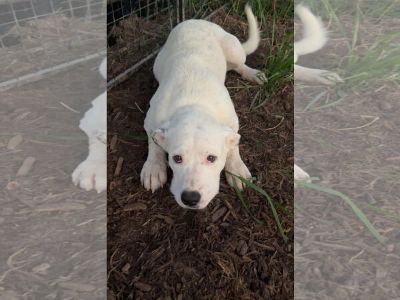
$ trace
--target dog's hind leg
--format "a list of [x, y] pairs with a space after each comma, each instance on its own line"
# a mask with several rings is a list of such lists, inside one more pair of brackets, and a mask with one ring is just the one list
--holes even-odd
[[235, 182], [237, 187], [241, 190], [243, 189], [244, 185], [241, 180], [236, 177], [231, 175], [230, 173], [241, 177], [247, 179], [251, 178], [251, 174], [247, 167], [241, 159], [238, 146], [235, 146], [233, 149], [228, 152], [228, 154], [225, 165], [225, 171], [226, 178], [229, 184], [233, 187], [235, 186]]
[[249, 5], [246, 5], [245, 10], [248, 22], [249, 28], [249, 37], [247, 41], [242, 44], [240, 42], [234, 35], [225, 32], [221, 40], [221, 44], [227, 61], [228, 70], [234, 70], [242, 76], [246, 80], [260, 84], [266, 83], [266, 78], [264, 73], [256, 69], [251, 68], [245, 64], [246, 56], [254, 52], [257, 48], [259, 44], [260, 40], [260, 35], [258, 27], [257, 21]]
[[294, 72], [295, 80], [300, 80], [313, 83], [320, 83], [326, 85], [333, 85], [340, 82], [343, 82], [343, 79], [336, 73], [329, 71], [325, 70], [308, 68], [297, 65], [294, 65]]
[[245, 64], [246, 58], [246, 54], [242, 46], [242, 45], [236, 37], [228, 33], [226, 33], [221, 41], [221, 46], [223, 50], [227, 63], [227, 67], [228, 71], [233, 70], [240, 74], [243, 78], [249, 81], [261, 84], [265, 81], [265, 77], [264, 73], [256, 69], [251, 68]]
[[141, 183], [147, 190], [151, 190], [153, 192], [164, 185], [167, 180], [167, 170], [165, 154], [164, 150], [159, 146], [155, 143], [151, 137], [149, 137], [148, 142], [148, 156], [146, 161], [142, 169], [141, 174]]
[[257, 83], [261, 85], [265, 82], [266, 82], [266, 78], [264, 73], [263, 72], [256, 69], [251, 68], [244, 64], [239, 67], [235, 68], [234, 70], [242, 76], [242, 78], [243, 78], [249, 81]]

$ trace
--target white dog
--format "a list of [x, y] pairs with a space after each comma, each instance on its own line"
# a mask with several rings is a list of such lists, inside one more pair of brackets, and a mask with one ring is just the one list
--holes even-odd
[[[87, 111], [82, 119], [81, 119], [79, 127], [87, 134], [89, 143], [89, 151], [88, 156], [85, 161], [81, 162], [72, 173], [72, 177], [73, 183], [88, 191], [94, 189], [99, 193], [107, 189], [107, 158], [106, 154], [107, 128], [107, 117], [106, 113], [107, 109], [107, 93], [105, 92], [92, 101], [92, 107]], [[100, 73], [106, 80], [107, 68], [107, 60], [104, 59], [99, 68]]]
[[164, 185], [167, 179], [167, 165], [165, 153], [169, 154], [168, 162], [173, 172], [171, 191], [179, 205], [185, 208], [200, 209], [205, 208], [219, 190], [220, 173], [225, 167], [228, 183], [243, 188], [242, 182], [229, 173], [249, 179], [252, 176], [240, 157], [238, 144], [240, 139], [238, 118], [235, 112], [234, 107], [224, 83], [227, 70], [234, 70], [250, 81], [261, 83], [263, 79], [260, 72], [245, 65], [246, 56], [256, 50], [260, 40], [257, 22], [249, 6], [245, 10], [249, 26], [249, 39], [242, 45], [237, 38], [223, 30], [219, 25], [203, 20], [189, 20], [181, 23], [173, 29], [155, 61], [154, 74], [159, 83], [159, 87], [151, 100], [144, 124], [148, 137], [148, 156], [141, 172], [141, 181], [146, 189], [154, 191]]
[[[294, 43], [294, 63], [296, 63], [299, 56], [309, 54], [319, 50], [327, 43], [327, 34], [320, 19], [313, 15], [309, 9], [301, 5], [297, 5], [295, 11], [299, 17], [303, 24], [303, 39]], [[306, 68], [295, 64], [294, 67], [294, 76], [295, 80], [299, 80], [328, 85], [332, 85], [338, 82], [343, 82], [343, 81], [338, 74], [326, 70]], [[298, 166], [294, 164], [294, 176], [295, 180], [304, 180], [308, 182], [310, 181], [310, 176]]]

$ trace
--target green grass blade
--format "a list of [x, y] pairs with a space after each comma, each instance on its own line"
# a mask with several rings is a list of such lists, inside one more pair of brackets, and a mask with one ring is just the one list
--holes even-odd
[[263, 222], [263, 221], [257, 218], [252, 214], [250, 209], [245, 199], [244, 199], [242, 191], [237, 187], [236, 181], [234, 181], [234, 187], [233, 187], [238, 197], [242, 204], [245, 209], [245, 210], [249, 216], [251, 216], [256, 223], [261, 225], [266, 223]]
[[[289, 238], [285, 235], [284, 230], [277, 212], [272, 199], [264, 190], [251, 182], [251, 181], [244, 178], [240, 176], [227, 172], [231, 175], [241, 180], [247, 187], [251, 188], [263, 196], [265, 200], [269, 205], [279, 232], [285, 243], [287, 243], [288, 239]], [[233, 184], [236, 185], [236, 183]]]
[[303, 181], [296, 181], [296, 184], [300, 187], [304, 187], [308, 188], [338, 197], [345, 201], [351, 208], [356, 215], [369, 231], [378, 241], [382, 243], [388, 239], [379, 233], [359, 207], [355, 204], [353, 200], [344, 194], [338, 191], [312, 183], [307, 183]]
[[313, 99], [307, 104], [303, 111], [304, 112], [306, 112], [311, 109], [312, 106], [317, 102], [322, 99], [323, 96], [327, 95], [327, 91], [323, 91], [320, 93]]

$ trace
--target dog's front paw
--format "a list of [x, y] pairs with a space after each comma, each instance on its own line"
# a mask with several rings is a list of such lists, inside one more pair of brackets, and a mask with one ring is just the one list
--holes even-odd
[[[251, 174], [247, 167], [243, 162], [244, 161], [239, 161], [241, 162], [234, 163], [226, 167], [226, 173], [225, 171], [226, 178], [229, 184], [233, 187], [235, 187], [235, 184], [242, 191], [245, 186], [245, 185], [239, 178], [235, 177], [239, 176], [245, 179], [251, 179]], [[231, 175], [232, 174], [237, 175], [235, 176]]]
[[94, 160], [85, 160], [73, 171], [72, 176], [72, 180], [75, 185], [80, 187], [88, 191], [94, 189], [99, 193], [107, 189], [107, 172], [106, 161]]
[[156, 161], [152, 160], [151, 161], [147, 160], [144, 165], [141, 172], [141, 182], [143, 186], [144, 186], [146, 190], [150, 190], [153, 192], [164, 185], [167, 180], [167, 175], [166, 166], [165, 162]]

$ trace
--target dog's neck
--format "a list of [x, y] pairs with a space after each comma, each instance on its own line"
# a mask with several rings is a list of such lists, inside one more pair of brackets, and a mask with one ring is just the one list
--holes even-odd
[[222, 124], [207, 111], [203, 106], [194, 104], [190, 105], [179, 107], [171, 118], [176, 121], [176, 124], [181, 124], [178, 126], [184, 126], [188, 124], [195, 125], [214, 124], [220, 126], [225, 126]]

